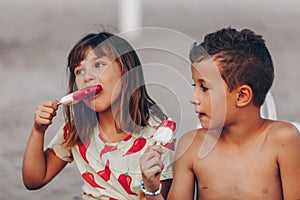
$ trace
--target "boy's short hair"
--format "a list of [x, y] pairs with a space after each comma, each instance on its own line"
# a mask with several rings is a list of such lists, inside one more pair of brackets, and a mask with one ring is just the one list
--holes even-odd
[[217, 63], [222, 77], [228, 86], [229, 90], [230, 91], [244, 84], [248, 85], [252, 88], [253, 94], [253, 101], [254, 105], [260, 106], [264, 103], [265, 97], [272, 85], [274, 77], [274, 69], [271, 56], [265, 44], [263, 37], [254, 33], [253, 31], [246, 29], [239, 31], [233, 28], [228, 27], [206, 35], [203, 42], [200, 44], [194, 43], [189, 55], [192, 63], [199, 62], [203, 59], [210, 57]]

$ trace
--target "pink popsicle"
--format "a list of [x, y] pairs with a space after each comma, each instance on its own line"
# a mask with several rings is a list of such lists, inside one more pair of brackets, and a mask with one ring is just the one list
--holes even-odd
[[94, 86], [90, 86], [80, 90], [73, 93], [73, 99], [77, 101], [80, 101], [90, 96], [98, 94], [102, 89], [101, 85], [96, 85]]
[[69, 94], [61, 98], [61, 101], [60, 99], [59, 104], [67, 105], [74, 104], [82, 100], [97, 94], [102, 91], [102, 86], [100, 85], [94, 85], [96, 86], [91, 86], [87, 87], [75, 92]]

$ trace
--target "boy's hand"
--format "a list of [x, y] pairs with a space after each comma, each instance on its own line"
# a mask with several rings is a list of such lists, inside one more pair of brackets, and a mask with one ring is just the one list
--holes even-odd
[[164, 166], [162, 161], [161, 160], [161, 155], [163, 152], [162, 146], [158, 145], [149, 146], [149, 147], [141, 157], [140, 160], [140, 166], [145, 187], [147, 191], [157, 191], [160, 185], [160, 174]]
[[39, 132], [44, 133], [50, 124], [52, 124], [52, 119], [56, 116], [56, 112], [58, 108], [57, 101], [48, 101], [39, 105], [36, 109], [34, 116], [34, 128]]

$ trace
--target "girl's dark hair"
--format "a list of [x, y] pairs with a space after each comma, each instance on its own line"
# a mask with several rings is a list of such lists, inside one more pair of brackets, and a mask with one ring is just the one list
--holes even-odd
[[239, 31], [230, 27], [228, 28], [224, 28], [218, 31], [206, 35], [203, 42], [198, 45], [195, 42], [190, 52], [190, 59], [192, 63], [199, 62], [203, 59], [210, 57], [219, 64], [219, 69], [222, 77], [228, 86], [230, 91], [244, 84], [248, 85], [252, 88], [254, 96], [253, 101], [254, 105], [261, 106], [265, 99], [267, 93], [272, 85], [274, 77], [274, 69], [272, 59], [270, 54], [261, 35], [257, 35], [253, 31], [246, 29]]
[[[167, 118], [147, 92], [145, 85], [143, 73], [140, 61], [135, 51], [129, 43], [124, 39], [111, 33], [105, 32], [101, 32], [97, 33], [91, 33], [82, 38], [74, 45], [68, 56], [69, 81], [68, 94], [78, 90], [75, 81], [75, 77], [74, 70], [86, 56], [90, 49], [93, 49], [97, 56], [101, 57], [104, 56], [110, 57], [118, 63], [121, 69], [122, 75], [122, 82], [121, 93], [117, 104], [118, 108], [116, 113], [114, 113], [116, 126], [119, 131], [133, 132], [133, 133], [137, 132], [143, 127], [149, 125], [148, 121], [152, 115], [161, 120]], [[67, 146], [73, 146], [80, 143], [84, 143], [93, 131], [99, 120], [96, 113], [82, 102], [76, 104], [71, 106], [66, 106], [64, 110], [66, 121], [68, 125], [68, 134], [65, 141], [66, 141]]]

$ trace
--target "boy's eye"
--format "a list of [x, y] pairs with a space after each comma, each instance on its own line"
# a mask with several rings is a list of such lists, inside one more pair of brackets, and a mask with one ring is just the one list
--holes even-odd
[[201, 84], [200, 86], [204, 92], [208, 90], [209, 89], [205, 86], [203, 85], [205, 84]]
[[[208, 91], [208, 86], [207, 88], [204, 84], [200, 84], [200, 88], [201, 88], [203, 92]], [[191, 86], [194, 87], [197, 85], [194, 83], [192, 83]]]

